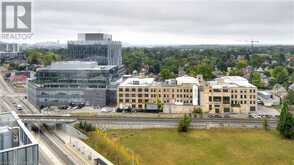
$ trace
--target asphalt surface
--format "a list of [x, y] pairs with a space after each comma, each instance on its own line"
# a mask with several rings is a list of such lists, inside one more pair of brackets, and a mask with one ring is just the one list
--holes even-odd
[[[144, 128], [161, 127], [165, 128], [166, 127], [176, 127], [180, 118], [167, 118], [133, 117], [128, 117], [108, 116], [102, 115], [104, 116], [81, 116], [59, 115], [55, 115], [33, 114], [25, 114], [19, 116], [25, 121], [34, 121], [47, 122], [51, 121], [52, 122], [56, 121], [57, 122], [68, 121], [72, 120], [73, 121], [87, 121], [99, 127], [106, 128]], [[247, 119], [225, 118], [193, 118], [191, 125], [192, 128], [199, 128], [222, 127], [226, 127], [247, 128], [261, 128], [263, 125], [265, 119]], [[270, 126], [274, 128], [277, 124], [277, 119], [267, 119]]]
[[[65, 144], [62, 144], [57, 137], [43, 130], [43, 133], [36, 136], [40, 136], [39, 140], [43, 141], [39, 146], [39, 165], [52, 165], [79, 164], [77, 165], [84, 164], [86, 163], [84, 161], [80, 160], [79, 155], [74, 155], [67, 150]], [[13, 111], [17, 111], [18, 115], [30, 113], [29, 114], [39, 113], [39, 111], [26, 100], [23, 99], [24, 93], [15, 93], [8, 85], [3, 78], [1, 74], [0, 75], [0, 111], [3, 112]], [[16, 110], [16, 105], [21, 105], [23, 108], [23, 110], [19, 111]], [[31, 123], [39, 127], [41, 126], [40, 123]]]

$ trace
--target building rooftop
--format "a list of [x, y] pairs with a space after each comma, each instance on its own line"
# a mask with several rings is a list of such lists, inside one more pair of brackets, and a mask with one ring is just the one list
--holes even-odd
[[112, 40], [112, 35], [104, 33], [78, 33], [78, 40], [89, 41], [107, 40], [110, 41]]
[[149, 86], [154, 84], [155, 82], [154, 78], [144, 78], [134, 77], [130, 77], [132, 78], [128, 78], [119, 85], [122, 86]]
[[18, 149], [21, 147], [26, 147], [32, 145], [36, 145], [37, 143], [33, 136], [32, 135], [21, 120], [13, 110], [12, 112], [10, 112], [0, 113], [0, 135], [2, 134], [9, 133], [13, 131], [13, 129], [17, 129], [22, 137], [20, 137], [16, 146], [10, 146], [9, 143], [12, 139], [5, 139], [9, 141], [1, 141], [0, 143], [3, 142], [4, 146], [4, 148], [0, 148], [0, 154], [9, 150], [14, 150], [14, 148]]
[[185, 75], [184, 76], [178, 77], [176, 78], [177, 84], [177, 85], [188, 84], [199, 84], [199, 82], [197, 78]]
[[51, 64], [51, 65], [44, 68], [39, 68], [38, 71], [43, 70], [110, 70], [118, 66], [112, 65], [98, 65], [97, 62], [79, 61], [62, 61], [60, 62], [55, 62]]
[[247, 79], [239, 76], [222, 76], [224, 77], [217, 78], [213, 81], [209, 81], [208, 83], [214, 88], [233, 87], [256, 87], [250, 83], [249, 83]]
[[119, 85], [122, 86], [149, 86], [154, 85], [152, 86], [161, 85], [167, 86], [170, 85], [176, 85], [191, 84], [195, 84], [199, 85], [199, 80], [193, 77], [187, 76], [180, 76], [182, 77], [178, 77], [175, 79], [171, 79], [167, 80], [164, 82], [155, 81], [155, 79], [153, 78], [146, 78], [132, 77], [128, 78]]

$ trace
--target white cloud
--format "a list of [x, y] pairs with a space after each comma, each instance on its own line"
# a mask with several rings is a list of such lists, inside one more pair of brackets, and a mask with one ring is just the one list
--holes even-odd
[[107, 32], [113, 34], [114, 39], [134, 44], [180, 44], [233, 43], [239, 40], [257, 39], [264, 43], [294, 44], [294, 2], [274, 0], [267, 1], [263, 0], [257, 1], [226, 0], [208, 1], [197, 1], [186, 0], [182, 1], [170, 0], [158, 0], [154, 1], [150, 0], [137, 1], [133, 0], [76, 0], [72, 1], [66, 0], [36, 0], [33, 2], [34, 8], [34, 18], [33, 27], [35, 40], [59, 40], [64, 41], [76, 38], [76, 33], [81, 32]]

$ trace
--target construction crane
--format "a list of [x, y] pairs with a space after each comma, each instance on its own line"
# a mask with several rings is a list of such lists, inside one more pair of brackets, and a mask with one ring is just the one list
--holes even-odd
[[259, 41], [257, 40], [252, 40], [248, 41], [251, 43], [251, 53], [253, 51], [254, 43], [259, 43]]
[[246, 59], [249, 60], [250, 59], [250, 55], [254, 54], [253, 53], [254, 45], [255, 43], [259, 43], [259, 41], [257, 40], [244, 40], [241, 42], [245, 42], [250, 44], [251, 45], [251, 49], [248, 49], [248, 53], [246, 55]]

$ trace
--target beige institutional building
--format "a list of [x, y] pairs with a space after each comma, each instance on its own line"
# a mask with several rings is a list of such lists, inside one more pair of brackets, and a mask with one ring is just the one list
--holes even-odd
[[227, 76], [220, 78], [218, 78], [213, 81], [204, 82], [201, 75], [196, 77], [198, 78], [187, 76], [182, 76], [175, 79], [166, 80], [165, 82], [159, 82], [152, 78], [129, 77], [124, 79], [117, 88], [117, 104], [120, 109], [130, 108], [138, 110], [149, 110], [158, 108], [159, 103], [161, 103], [163, 112], [168, 113], [191, 113], [195, 108], [199, 107], [204, 111], [202, 112], [217, 113], [229, 112], [244, 113], [256, 110], [256, 87], [251, 84], [244, 78], [237, 76]]
[[202, 108], [204, 112], [217, 113], [231, 112], [238, 113], [247, 113], [251, 111], [256, 111], [256, 107], [257, 105], [256, 100], [257, 96], [257, 88], [253, 85], [249, 83], [247, 79], [237, 76], [223, 76], [225, 77], [218, 78], [213, 81], [208, 81], [204, 88], [203, 94], [204, 98], [203, 101]]

